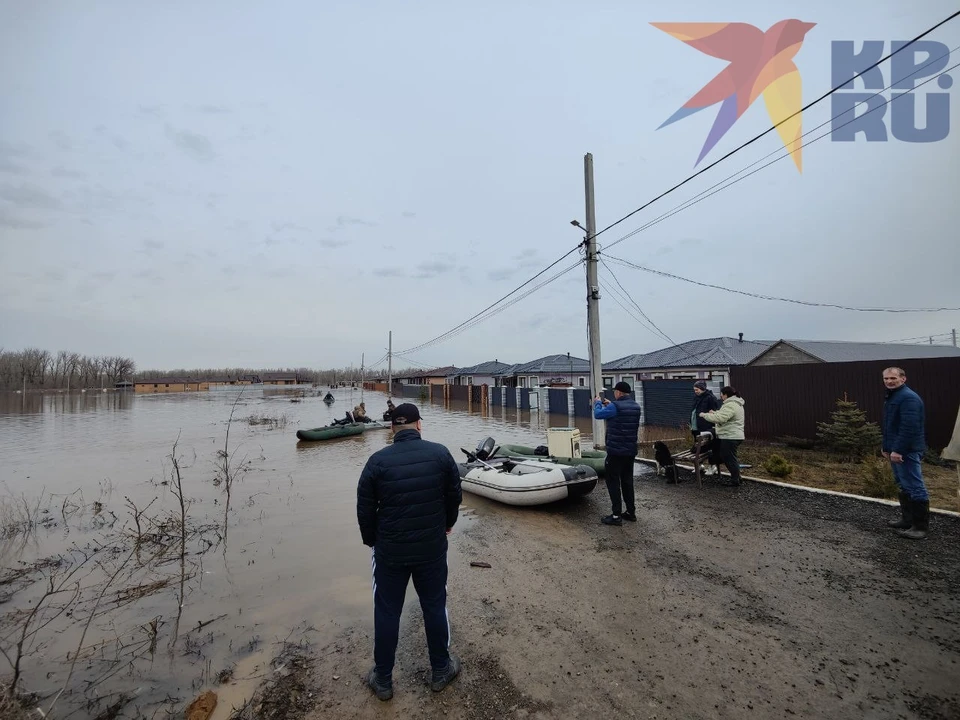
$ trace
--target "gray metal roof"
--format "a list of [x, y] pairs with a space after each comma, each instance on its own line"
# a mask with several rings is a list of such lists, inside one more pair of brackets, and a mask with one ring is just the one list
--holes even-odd
[[453, 377], [467, 375], [482, 375], [495, 376], [514, 365], [493, 360], [495, 361], [486, 361], [470, 367], [462, 368], [447, 377]]
[[817, 341], [784, 339], [779, 341], [790, 345], [824, 362], [844, 362], [952, 357], [960, 357], [960, 348], [950, 346], [922, 344], [915, 345], [837, 341]]
[[775, 343], [771, 341], [741, 341], [736, 338], [726, 337], [718, 337], [690, 341], [648, 353], [631, 355], [603, 364], [603, 370], [608, 371], [631, 370], [652, 370], [682, 367], [724, 367], [746, 365]]
[[525, 363], [514, 365], [498, 373], [499, 377], [527, 374], [563, 375], [573, 373], [588, 373], [590, 369], [590, 360], [563, 354], [561, 355], [550, 355]]

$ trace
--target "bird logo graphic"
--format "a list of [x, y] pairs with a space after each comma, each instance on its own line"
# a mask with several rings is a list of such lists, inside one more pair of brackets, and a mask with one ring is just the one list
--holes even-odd
[[777, 22], [765, 32], [747, 23], [652, 23], [650, 24], [708, 55], [727, 61], [728, 65], [657, 129], [662, 128], [703, 109], [721, 103], [719, 111], [695, 165], [699, 163], [759, 96], [763, 96], [768, 113], [798, 170], [802, 173], [802, 120], [800, 111], [802, 106], [801, 77], [793, 59], [799, 50], [807, 33], [815, 24], [793, 19]]

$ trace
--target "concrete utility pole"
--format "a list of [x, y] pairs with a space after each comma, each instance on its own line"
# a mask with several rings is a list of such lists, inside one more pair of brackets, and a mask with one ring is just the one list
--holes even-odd
[[388, 331], [388, 398], [392, 397], [392, 331]]
[[[591, 371], [591, 392], [598, 394], [603, 391], [600, 339], [599, 299], [597, 244], [595, 238], [596, 230], [593, 161], [592, 153], [587, 153], [584, 158], [586, 230], [586, 270], [589, 348]], [[592, 418], [594, 445], [597, 449], [605, 449], [605, 421]]]

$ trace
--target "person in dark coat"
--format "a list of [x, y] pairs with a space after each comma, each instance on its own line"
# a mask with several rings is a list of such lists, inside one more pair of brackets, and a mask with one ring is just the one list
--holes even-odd
[[925, 539], [929, 528], [929, 496], [923, 480], [921, 461], [926, 448], [925, 433], [925, 411], [923, 402], [917, 393], [906, 385], [906, 375], [903, 369], [896, 366], [883, 370], [883, 381], [887, 390], [883, 412], [882, 437], [882, 456], [890, 462], [894, 477], [899, 489], [899, 499], [901, 507], [901, 519], [889, 522], [890, 526], [899, 529], [899, 535], [909, 539]]
[[394, 404], [391, 399], [387, 399], [387, 410], [384, 412], [382, 417], [384, 421], [390, 421], [395, 408]]
[[[598, 395], [594, 400], [594, 418], [606, 420], [606, 443], [605, 480], [612, 505], [612, 513], [600, 519], [603, 524], [621, 526], [624, 519], [636, 523], [634, 481], [634, 471], [635, 459], [638, 453], [638, 439], [641, 411], [639, 404], [630, 397], [631, 389], [628, 383], [621, 381], [614, 386], [614, 401]], [[627, 508], [622, 512], [624, 504]]]
[[357, 516], [363, 543], [372, 548], [375, 638], [374, 665], [367, 677], [368, 684], [380, 700], [389, 700], [393, 696], [392, 673], [406, 588], [411, 576], [422, 608], [432, 671], [431, 690], [442, 691], [460, 672], [461, 660], [449, 652], [450, 632], [446, 603], [448, 536], [457, 520], [462, 494], [458, 466], [445, 446], [421, 439], [422, 423], [418, 408], [409, 402], [395, 407], [392, 417], [393, 443], [373, 454], [363, 468], [357, 488]]
[[[707, 386], [706, 382], [698, 379], [694, 384], [694, 400], [691, 412], [691, 433], [695, 442], [700, 433], [708, 431], [715, 435], [714, 430], [715, 424], [700, 416], [700, 413], [704, 413], [719, 410], [721, 406], [721, 402]], [[717, 467], [717, 474], [719, 474], [719, 463], [712, 437], [701, 448], [701, 452], [708, 454], [709, 462]], [[695, 443], [690, 452], [697, 452]]]

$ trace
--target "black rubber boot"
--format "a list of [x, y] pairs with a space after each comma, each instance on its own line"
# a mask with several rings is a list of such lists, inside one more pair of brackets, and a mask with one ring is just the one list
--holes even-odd
[[449, 685], [459, 674], [461, 670], [461, 660], [456, 656], [451, 654], [447, 668], [440, 671], [433, 670], [430, 687], [432, 691], [439, 692]]
[[902, 537], [913, 540], [926, 539], [929, 527], [929, 501], [916, 501], [910, 500], [913, 519], [913, 523], [910, 529], [902, 530], [898, 533]]
[[909, 495], [901, 491], [899, 494], [899, 501], [901, 509], [901, 518], [898, 520], [892, 520], [887, 523], [889, 527], [897, 529], [909, 529], [912, 525], [912, 514], [911, 501]]

